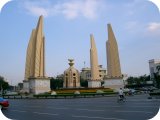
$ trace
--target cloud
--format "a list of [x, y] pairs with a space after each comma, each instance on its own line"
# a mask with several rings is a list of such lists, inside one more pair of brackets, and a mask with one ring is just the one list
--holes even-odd
[[130, 21], [126, 23], [124, 28], [127, 33], [130, 34], [143, 37], [145, 38], [148, 37], [146, 38], [150, 37], [156, 39], [160, 37], [160, 22], [156, 22], [144, 23], [137, 21]]
[[52, 2], [48, 0], [43, 1], [41, 0], [38, 2], [37, 0], [35, 1], [27, 1], [23, 3], [23, 5], [26, 11], [30, 14], [36, 16], [44, 15], [46, 17], [58, 15], [63, 15], [65, 18], [70, 19], [75, 19], [79, 17], [83, 17], [87, 19], [96, 19], [98, 17], [99, 13], [101, 10], [101, 8], [104, 8], [103, 0], [82, 0], [80, 1], [76, 0], [64, 1], [60, 3], [56, 3], [52, 1]]
[[148, 32], [149, 31], [152, 32], [160, 31], [160, 23], [152, 22], [154, 23], [149, 23], [147, 27]]
[[[27, 1], [21, 2], [20, 6], [23, 6], [24, 8], [27, 12], [29, 14], [34, 16], [38, 16], [42, 15], [46, 17], [48, 17], [49, 13], [49, 11], [47, 7], [45, 7], [49, 5], [47, 4], [48, 2], [43, 0], [39, 0], [39, 2], [37, 1]], [[42, 3], [44, 4], [41, 4]]]
[[151, 22], [153, 23], [149, 23], [146, 27], [146, 34], [152, 36], [157, 37], [155, 36], [160, 36], [160, 22]]
[[42, 8], [37, 6], [38, 7], [30, 7], [28, 10], [28, 12], [36, 16], [44, 15], [42, 16], [47, 17], [49, 13], [48, 12], [46, 9]]
[[66, 18], [71, 19], [77, 18], [80, 13], [81, 13], [81, 8], [82, 4], [83, 3], [79, 2], [75, 1], [77, 2], [72, 2], [68, 3], [70, 2], [67, 3], [59, 4], [59, 9], [60, 7], [59, 12], [60, 13], [62, 13]]

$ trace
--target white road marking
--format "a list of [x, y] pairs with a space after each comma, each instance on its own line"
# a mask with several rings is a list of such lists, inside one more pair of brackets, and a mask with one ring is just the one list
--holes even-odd
[[18, 105], [10, 105], [13, 106], [20, 106]]
[[34, 108], [40, 108], [42, 106], [24, 106], [22, 107]]
[[132, 102], [149, 102], [156, 101], [160, 101], [160, 100], [156, 100], [155, 98], [155, 100], [153, 99], [149, 100], [151, 99], [129, 99], [128, 101], [128, 99], [125, 101]]
[[132, 112], [135, 113], [150, 113], [150, 114], [154, 112], [141, 111], [114, 111], [117, 112], [121, 112], [132, 113]]
[[52, 107], [48, 107], [46, 108], [57, 109], [71, 109], [69, 108], [56, 108]]
[[47, 115], [60, 115], [58, 114], [46, 113], [36, 112], [32, 112], [36, 114]]
[[122, 107], [120, 106], [107, 106], [104, 108], [109, 107]]
[[128, 106], [131, 107], [137, 107], [135, 108], [139, 107], [138, 108], [142, 107], [142, 108], [146, 107], [146, 108], [150, 107], [148, 108], [153, 107], [154, 108], [158, 107], [159, 109], [159, 106]]
[[[155, 108], [158, 107], [159, 109], [159, 106], [146, 106], [142, 105], [144, 106], [128, 106], [125, 108], [133, 108], [131, 107], [142, 108], [140, 107], [145, 108], [153, 108], [151, 107]], [[121, 106], [109, 106], [105, 105], [107, 106], [96, 106], [100, 108], [104, 108], [111, 107], [111, 108], [118, 107], [123, 107]]]
[[26, 111], [16, 110], [12, 110], [10, 111], [21, 112], [28, 112]]
[[85, 109], [76, 109], [74, 110], [78, 110], [91, 111], [97, 111], [95, 112], [100, 111], [106, 111], [104, 110], [97, 110]]
[[126, 119], [113, 118], [109, 118], [94, 116], [96, 117], [84, 116], [80, 116], [72, 115], [72, 117], [83, 118], [98, 119], [103, 119], [116, 120], [124, 120]]
[[131, 103], [134, 104], [140, 104], [147, 105], [145, 104], [149, 105], [147, 104], [153, 105], [155, 104], [151, 102], [147, 103], [149, 102], [145, 103]]

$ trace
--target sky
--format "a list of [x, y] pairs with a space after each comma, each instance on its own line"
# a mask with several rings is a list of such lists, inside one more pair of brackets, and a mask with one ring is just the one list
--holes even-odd
[[159, 50], [160, 52], [160, 15], [157, 7], [152, 3], [146, 0], [13, 0], [4, 5], [0, 14], [0, 76], [3, 76], [10, 84], [15, 85], [19, 82], [23, 82], [24, 78], [26, 55], [27, 46], [28, 44], [32, 29], [36, 27], [40, 15], [44, 15], [44, 33], [46, 41], [45, 48], [46, 58], [46, 74], [50, 77], [54, 77], [59, 74], [61, 74], [69, 67], [68, 63], [68, 59], [73, 58], [75, 61], [75, 67], [80, 71], [84, 67], [90, 67], [90, 34], [94, 35], [96, 45], [98, 54], [98, 62], [105, 68], [107, 67], [106, 54], [106, 42], [108, 38], [107, 24], [110, 23], [114, 32], [118, 45], [121, 67], [122, 73], [131, 76], [138, 76], [146, 74], [149, 75], [149, 66], [148, 61], [151, 59], [160, 59]]

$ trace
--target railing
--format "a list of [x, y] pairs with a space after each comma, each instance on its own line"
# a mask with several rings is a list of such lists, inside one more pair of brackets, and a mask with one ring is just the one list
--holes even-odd
[[8, 99], [24, 99], [28, 98], [28, 96], [16, 95], [3, 95], [3, 98]]
[[66, 98], [64, 99], [69, 98], [80, 98], [95, 97], [99, 97], [110, 96], [108, 95], [112, 96], [116, 94], [117, 93], [112, 93], [114, 92], [110, 93], [88, 93], [74, 94], [64, 94], [50, 95], [34, 95], [35, 98], [56, 98], [54, 99], [61, 98]]
[[88, 93], [74, 94], [64, 94], [50, 95], [41, 94], [37, 95], [30, 96], [20, 95], [3, 95], [3, 98], [8, 99], [59, 99], [57, 98], [61, 99], [74, 98], [83, 98], [94, 97], [98, 97], [111, 96], [115, 96], [116, 93], [112, 92], [110, 93]]

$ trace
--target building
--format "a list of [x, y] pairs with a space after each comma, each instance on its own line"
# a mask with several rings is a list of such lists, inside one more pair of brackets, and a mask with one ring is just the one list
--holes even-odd
[[[82, 68], [80, 75], [81, 79], [86, 80], [90, 80], [91, 78], [91, 69], [87, 67], [86, 68]], [[105, 67], [104, 69], [102, 65], [100, 65], [98, 66], [99, 70], [99, 76], [101, 80], [103, 80], [107, 74], [107, 71]]]
[[74, 64], [73, 61], [75, 60], [71, 59], [67, 59], [69, 60], [69, 63], [70, 67], [66, 70], [64, 72], [64, 77], [63, 88], [79, 88], [80, 86], [80, 76], [78, 70], [74, 68]]
[[[154, 73], [157, 73], [158, 72], [157, 67], [158, 66], [160, 66], [160, 60], [156, 59], [152, 59], [150, 60], [149, 61], [149, 66], [150, 74], [150, 78], [153, 82], [154, 78]], [[159, 72], [159, 74], [160, 74], [160, 73]]]
[[45, 69], [45, 39], [43, 31], [43, 16], [40, 16], [39, 19], [38, 23], [36, 28], [32, 30], [31, 36], [29, 42], [27, 50], [26, 58], [25, 75], [23, 83], [23, 90], [26, 92], [36, 94], [42, 93], [50, 91], [50, 80], [47, 76], [46, 78]]

